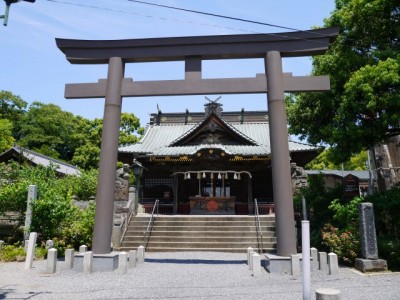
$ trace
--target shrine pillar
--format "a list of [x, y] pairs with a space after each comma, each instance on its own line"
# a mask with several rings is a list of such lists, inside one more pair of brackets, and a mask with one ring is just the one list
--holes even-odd
[[282, 256], [289, 256], [297, 253], [296, 244], [296, 237], [293, 200], [290, 167], [290, 157], [288, 143], [288, 139], [287, 120], [285, 107], [284, 84], [281, 55], [279, 51], [271, 51], [266, 54], [265, 63], [268, 93], [267, 91], [271, 153], [272, 170], [273, 192], [275, 207], [275, 217], [277, 244], [277, 255]]
[[94, 227], [93, 244], [92, 249], [94, 254], [106, 254], [111, 252], [111, 241], [113, 221], [114, 196], [115, 182], [115, 176], [110, 176], [110, 174], [115, 174], [117, 164], [118, 146], [121, 112], [122, 103], [121, 88], [122, 80], [124, 76], [124, 64], [121, 58], [112, 56], [109, 60], [108, 73], [106, 88], [105, 104], [103, 122], [103, 129], [102, 133], [98, 182], [96, 198], [95, 219]]

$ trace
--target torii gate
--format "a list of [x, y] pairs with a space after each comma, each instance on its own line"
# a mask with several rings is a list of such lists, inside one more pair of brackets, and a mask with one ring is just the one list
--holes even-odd
[[[238, 94], [267, 93], [269, 114], [273, 188], [275, 207], [277, 246], [277, 254], [281, 256], [289, 256], [297, 253], [293, 201], [291, 181], [287, 123], [284, 98], [284, 92], [328, 91], [330, 87], [328, 76], [293, 76], [289, 73], [282, 73], [282, 57], [296, 57], [323, 54], [328, 48], [329, 44], [338, 34], [338, 28], [283, 33], [209, 36], [118, 40], [93, 41], [85, 40], [55, 39], [57, 46], [65, 54], [68, 61], [73, 64], [108, 64], [108, 79], [101, 79], [96, 83], [66, 84], [65, 98], [105, 98], [105, 102], [98, 185], [96, 199], [95, 223], [92, 249], [95, 254], [106, 254], [111, 252], [111, 241], [113, 218], [114, 172], [117, 163], [118, 143], [122, 97], [221, 94]], [[239, 59], [244, 58], [264, 58], [266, 72], [251, 78], [232, 78], [202, 79], [202, 60]], [[159, 62], [161, 61], [185, 61], [185, 80], [134, 81], [130, 78], [124, 78], [124, 63], [147, 62]]]

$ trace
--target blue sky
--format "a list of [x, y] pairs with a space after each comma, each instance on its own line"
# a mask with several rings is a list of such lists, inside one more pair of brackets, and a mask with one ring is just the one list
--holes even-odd
[[[266, 26], [251, 24], [140, 4], [125, 0], [37, 0], [36, 3], [20, 2], [11, 6], [8, 27], [0, 26], [0, 60], [1, 64], [0, 83], [0, 90], [9, 90], [29, 103], [35, 101], [58, 104], [63, 110], [91, 119], [103, 117], [104, 99], [84, 99], [68, 100], [63, 97], [65, 83], [78, 83], [93, 82], [106, 77], [107, 69], [106, 65], [71, 65], [65, 58], [64, 54], [56, 47], [55, 38], [88, 39], [123, 39], [207, 35], [266, 33], [289, 31]], [[304, 30], [323, 25], [323, 19], [329, 16], [334, 7], [334, 0], [288, 0], [284, 1], [258, 0], [147, 0], [149, 2], [247, 19]], [[124, 98], [122, 111], [133, 113], [140, 118], [142, 126], [149, 122], [149, 114], [156, 112], [157, 103], [163, 112], [184, 112], [186, 108], [190, 111], [203, 111], [205, 101], [204, 96], [214, 99], [220, 95], [198, 96]], [[208, 61], [203, 63], [203, 78], [234, 77], [248, 77], [264, 72], [263, 60], [232, 60], [230, 61]], [[183, 79], [184, 66], [182, 62], [152, 63], [130, 64], [126, 66], [125, 77], [131, 77], [135, 80]], [[248, 110], [267, 110], [266, 95], [223, 95], [220, 101], [225, 111]], [[284, 72], [291, 72], [295, 75], [308, 75], [312, 69], [309, 57], [284, 59], [283, 66]], [[0, 15], [5, 10], [4, 2], [0, 0]]]

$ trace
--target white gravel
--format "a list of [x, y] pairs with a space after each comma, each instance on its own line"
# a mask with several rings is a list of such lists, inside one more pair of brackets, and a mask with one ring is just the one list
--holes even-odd
[[[302, 282], [300, 276], [296, 276], [277, 274], [271, 274], [263, 270], [261, 276], [254, 278], [245, 263], [246, 254], [203, 252], [182, 252], [178, 253], [146, 253], [146, 262], [133, 269], [129, 269], [127, 274], [121, 275], [114, 272], [108, 272], [85, 274], [66, 269], [63, 261], [58, 262], [56, 274], [46, 274], [46, 261], [34, 261], [33, 268], [27, 271], [24, 270], [24, 263], [0, 263], [0, 299], [280, 299], [302, 299]], [[370, 299], [400, 299], [400, 273], [385, 273], [366, 275], [361, 274], [349, 268], [340, 268], [339, 274], [335, 276], [324, 274], [320, 271], [312, 271], [312, 299], [315, 299], [315, 288], [335, 288], [340, 290], [341, 299], [361, 300]]]

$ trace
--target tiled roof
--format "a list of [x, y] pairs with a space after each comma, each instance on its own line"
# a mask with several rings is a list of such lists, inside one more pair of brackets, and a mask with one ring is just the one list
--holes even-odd
[[36, 165], [40, 165], [46, 167], [53, 165], [56, 167], [56, 171], [61, 174], [68, 175], [81, 175], [81, 173], [76, 166], [73, 166], [64, 162], [55, 159], [33, 151], [28, 149], [17, 146], [14, 146], [2, 154], [0, 154], [0, 162], [4, 158], [12, 154], [13, 152], [19, 155], [23, 155], [23, 157], [31, 162]]
[[368, 180], [369, 178], [369, 172], [366, 170], [317, 170], [305, 170], [305, 172], [309, 175], [316, 175], [320, 174], [336, 176], [340, 177], [344, 177], [351, 174], [352, 175], [360, 179], [361, 180]]
[[[140, 142], [132, 145], [120, 146], [119, 152], [142, 154], [146, 154], [158, 156], [192, 155], [202, 148], [208, 148], [221, 149], [232, 155], [241, 155], [245, 156], [256, 155], [270, 155], [269, 125], [268, 122], [250, 122], [248, 123], [227, 123], [237, 133], [255, 142], [256, 146], [210, 144], [183, 146], [169, 146], [172, 142], [177, 140], [184, 135], [198, 127], [198, 124], [170, 124], [152, 125], [148, 126], [144, 135]], [[320, 148], [305, 144], [294, 142], [289, 139], [289, 151], [293, 152], [300, 151], [315, 151]]]

